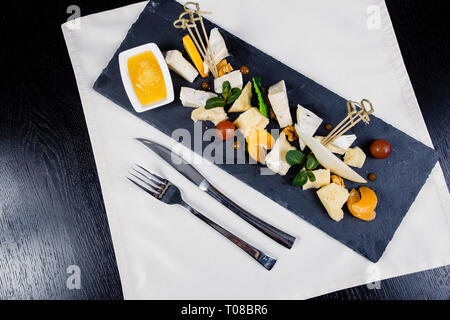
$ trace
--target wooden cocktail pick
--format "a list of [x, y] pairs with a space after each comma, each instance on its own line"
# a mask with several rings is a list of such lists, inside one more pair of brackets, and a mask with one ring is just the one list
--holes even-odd
[[372, 104], [368, 99], [364, 99], [359, 103], [352, 101], [347, 101], [348, 116], [337, 125], [329, 134], [329, 135], [322, 140], [322, 145], [326, 146], [331, 143], [344, 134], [356, 125], [362, 120], [365, 124], [370, 124], [370, 115], [374, 113], [374, 109]]
[[[208, 36], [203, 21], [202, 14], [211, 14], [211, 12], [205, 12], [201, 11], [198, 3], [192, 2], [187, 2], [184, 6], [184, 11], [174, 23], [174, 27], [180, 29], [188, 30], [190, 35], [201, 55], [214, 77], [214, 78], [218, 78], [218, 73], [216, 65], [214, 61], [214, 56], [211, 49]], [[201, 34], [197, 25], [197, 22], [199, 22], [203, 36]]]

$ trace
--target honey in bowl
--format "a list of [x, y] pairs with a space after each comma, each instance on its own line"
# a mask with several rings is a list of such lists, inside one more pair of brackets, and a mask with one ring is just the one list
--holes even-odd
[[130, 79], [137, 97], [142, 106], [153, 104], [161, 101], [167, 98], [167, 92], [164, 78], [162, 70], [153, 52], [149, 51], [145, 51], [128, 59], [128, 68]]

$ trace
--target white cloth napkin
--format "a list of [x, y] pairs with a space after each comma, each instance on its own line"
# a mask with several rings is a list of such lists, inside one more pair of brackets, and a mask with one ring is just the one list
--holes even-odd
[[[70, 22], [62, 26], [75, 73], [97, 165], [125, 298], [136, 299], [303, 299], [366, 283], [450, 264], [449, 196], [440, 166], [436, 166], [379, 262], [373, 264], [319, 230], [214, 166], [203, 166], [201, 171], [234, 199], [265, 220], [298, 237], [298, 241], [292, 250], [284, 249], [248, 225], [191, 184], [132, 139], [138, 137], [149, 137], [170, 145], [169, 138], [94, 91], [92, 85], [121, 42], [146, 3], [138, 4], [81, 18], [77, 23]], [[369, 97], [376, 107], [376, 115], [428, 145], [432, 144], [406, 71], [385, 4], [378, 0], [320, 1], [278, 0], [275, 7], [256, 0], [210, 0], [201, 2], [202, 9], [215, 12], [211, 20], [257, 47], [344, 97], [355, 100]], [[137, 162], [161, 173], [180, 186], [189, 202], [197, 209], [278, 259], [273, 271], [268, 272], [202, 222], [180, 208], [166, 206], [143, 193], [125, 179], [130, 165]]]

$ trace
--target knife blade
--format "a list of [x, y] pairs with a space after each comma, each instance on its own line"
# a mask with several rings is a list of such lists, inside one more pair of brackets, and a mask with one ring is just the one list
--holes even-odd
[[137, 138], [136, 140], [158, 155], [161, 158], [168, 163], [186, 178], [196, 185], [203, 191], [207, 193], [220, 203], [226, 207], [268, 237], [287, 248], [291, 249], [296, 239], [296, 238], [258, 218], [239, 206], [213, 186], [195, 167], [173, 152], [169, 149], [153, 141], [147, 139]]

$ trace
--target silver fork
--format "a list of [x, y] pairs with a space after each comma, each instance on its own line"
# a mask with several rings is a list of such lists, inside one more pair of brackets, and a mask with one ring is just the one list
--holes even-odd
[[271, 271], [277, 260], [265, 254], [261, 251], [233, 234], [205, 216], [193, 208], [183, 200], [180, 190], [169, 181], [151, 172], [140, 165], [136, 165], [139, 169], [132, 168], [132, 171], [127, 179], [137, 186], [145, 191], [157, 199], [169, 205], [177, 205], [183, 207], [221, 234], [249, 255], [265, 268]]

